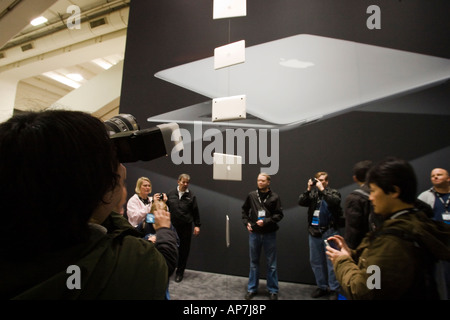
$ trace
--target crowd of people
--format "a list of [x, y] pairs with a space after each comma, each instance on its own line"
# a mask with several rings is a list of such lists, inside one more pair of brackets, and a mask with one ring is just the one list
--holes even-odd
[[[355, 248], [351, 249], [344, 237], [337, 235], [328, 238], [327, 242], [334, 242], [334, 248], [330, 245], [326, 247], [326, 254], [333, 264], [335, 274], [345, 297], [349, 299], [448, 299], [449, 275], [448, 261], [450, 260], [450, 226], [445, 219], [449, 208], [437, 207], [439, 200], [426, 204], [417, 199], [417, 179], [412, 166], [405, 160], [394, 158], [389, 158], [374, 165], [368, 170], [365, 181], [369, 188], [369, 198], [372, 210], [380, 221], [376, 224], [371, 224], [367, 218], [364, 224], [369, 223], [369, 231]], [[444, 175], [439, 178], [434, 176], [434, 168], [431, 179], [434, 191], [439, 186], [445, 187], [447, 195], [441, 194], [436, 198], [449, 196], [450, 178], [446, 170], [438, 169]], [[442, 215], [442, 219], [436, 219], [436, 215]], [[434, 209], [436, 214], [430, 214]], [[355, 240], [350, 236], [350, 242]]]
[[[450, 287], [450, 177], [448, 171], [442, 168], [434, 168], [431, 172], [432, 187], [417, 196], [417, 178], [411, 165], [403, 159], [389, 157], [377, 163], [367, 160], [356, 163], [353, 170], [353, 178], [358, 187], [341, 202], [341, 195], [339, 191], [330, 187], [328, 173], [321, 170], [308, 180], [306, 190], [299, 195], [298, 204], [308, 208], [307, 213], [310, 264], [318, 287], [311, 294], [312, 299], [327, 296], [330, 300], [343, 299], [449, 299]], [[249, 193], [243, 207], [243, 221], [250, 233], [250, 269], [248, 289], [245, 299], [252, 299], [257, 293], [259, 270], [259, 257], [263, 247], [267, 262], [267, 287], [270, 299], [277, 299], [278, 287], [276, 268], [276, 238], [277, 224], [283, 217], [281, 203], [277, 194], [270, 189], [270, 175], [260, 174], [257, 180], [258, 190]]]
[[[450, 287], [449, 250], [450, 225], [449, 212], [450, 178], [446, 169], [436, 168], [431, 171], [432, 187], [415, 198], [417, 183], [415, 174], [409, 163], [401, 159], [391, 158], [377, 164], [367, 160], [354, 164], [353, 179], [357, 186], [342, 202], [340, 192], [330, 187], [328, 173], [321, 170], [308, 180], [306, 190], [299, 195], [298, 204], [307, 208], [310, 264], [318, 287], [311, 294], [312, 299], [326, 296], [330, 299], [424, 299], [447, 298]], [[278, 224], [284, 217], [280, 196], [270, 188], [271, 176], [265, 173], [257, 175], [257, 189], [249, 192], [242, 206], [242, 221], [249, 234], [250, 271], [245, 299], [249, 300], [258, 294], [261, 256], [264, 250], [267, 268], [267, 292], [270, 300], [277, 300], [278, 295], [277, 250], [276, 235], [279, 228]], [[164, 202], [172, 216], [172, 222], [179, 235], [179, 257], [175, 282], [182, 281], [190, 248], [191, 236], [200, 234], [200, 219], [196, 196], [188, 189], [190, 175], [183, 174], [178, 177], [178, 186], [166, 194], [158, 193], [150, 198], [151, 182], [147, 177], [138, 178], [136, 193], [127, 203], [128, 221], [141, 231], [152, 203]], [[383, 271], [383, 277], [378, 280], [376, 291], [369, 283], [371, 265]]]
[[[135, 194], [128, 199], [125, 185], [126, 169], [119, 161], [116, 150], [107, 133], [103, 122], [83, 112], [52, 110], [43, 112], [29, 112], [17, 115], [0, 125], [0, 180], [10, 183], [0, 194], [6, 213], [0, 234], [4, 244], [0, 249], [0, 296], [5, 299], [169, 299], [169, 277], [175, 272], [175, 282], [182, 282], [188, 259], [192, 237], [200, 234], [201, 223], [197, 197], [189, 188], [191, 177], [185, 173], [179, 175], [176, 187], [169, 191], [153, 193], [151, 179], [143, 176], [136, 181]], [[450, 291], [450, 175], [444, 167], [431, 170], [431, 188], [417, 195], [417, 179], [413, 168], [407, 161], [396, 158], [387, 158], [379, 162], [362, 161], [355, 164], [353, 178], [358, 187], [343, 200], [339, 191], [330, 187], [328, 172], [320, 171], [308, 180], [298, 199], [299, 206], [307, 207], [308, 238], [310, 262], [317, 286], [311, 297], [316, 298], [327, 296], [331, 299], [446, 299]], [[249, 278], [245, 299], [252, 299], [258, 292], [261, 254], [264, 250], [267, 268], [267, 290], [271, 300], [278, 300], [277, 246], [276, 237], [280, 222], [284, 216], [280, 197], [271, 188], [271, 176], [261, 172], [257, 177], [257, 189], [249, 192], [242, 206], [242, 222], [249, 235]], [[24, 186], [34, 191], [21, 194]], [[32, 241], [25, 236], [31, 232]]]

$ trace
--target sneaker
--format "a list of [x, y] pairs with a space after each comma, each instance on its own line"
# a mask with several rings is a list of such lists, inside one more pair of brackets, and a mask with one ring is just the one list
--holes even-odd
[[328, 295], [328, 290], [319, 288], [317, 288], [311, 293], [311, 297], [314, 298], [319, 298], [323, 296]]
[[278, 300], [278, 294], [276, 293], [269, 293], [269, 299], [272, 300]]

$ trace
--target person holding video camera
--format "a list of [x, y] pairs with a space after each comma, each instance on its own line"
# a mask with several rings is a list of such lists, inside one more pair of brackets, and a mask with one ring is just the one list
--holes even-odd
[[367, 234], [355, 251], [350, 249], [343, 237], [337, 235], [326, 239], [335, 243], [336, 248], [327, 247], [327, 254], [334, 266], [337, 278], [340, 282], [346, 298], [350, 299], [417, 300], [446, 298], [443, 291], [439, 296], [436, 268], [436, 262], [440, 260], [450, 261], [450, 226], [441, 221], [434, 221], [421, 209], [416, 206], [417, 179], [413, 167], [405, 160], [392, 157], [388, 157], [371, 168], [366, 178], [370, 189], [370, 197], [375, 213], [383, 217], [383, 224], [374, 231]]
[[[0, 179], [5, 186], [0, 193], [0, 199], [5, 213], [2, 218], [0, 237], [2, 244], [0, 248], [0, 298], [8, 299], [165, 299], [168, 278], [175, 266], [177, 255], [176, 236], [170, 228], [170, 213], [163, 210], [155, 211], [155, 227], [158, 239], [156, 244], [141, 239], [135, 230], [119, 212], [123, 201], [123, 190], [127, 170], [119, 161], [115, 147], [108, 134], [103, 122], [87, 113], [62, 110], [48, 110], [40, 112], [27, 112], [16, 115], [0, 125]], [[26, 197], [18, 190], [23, 190], [27, 188]]]
[[298, 205], [308, 207], [308, 226], [309, 238], [310, 262], [316, 281], [318, 287], [310, 296], [316, 298], [329, 295], [329, 299], [333, 300], [338, 298], [339, 284], [335, 276], [332, 264], [326, 257], [324, 240], [333, 235], [338, 234], [338, 227], [339, 220], [342, 214], [341, 201], [341, 194], [335, 189], [331, 189], [328, 185], [328, 172], [317, 172], [314, 177], [308, 180], [307, 186], [307, 190], [299, 196]]

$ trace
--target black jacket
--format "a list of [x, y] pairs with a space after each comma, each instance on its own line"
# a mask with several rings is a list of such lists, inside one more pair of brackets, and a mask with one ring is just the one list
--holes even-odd
[[171, 216], [172, 223], [191, 223], [193, 222], [196, 227], [200, 227], [201, 225], [198, 205], [197, 204], [196, 196], [190, 191], [184, 193], [180, 199], [177, 189], [173, 189], [167, 193], [168, 199], [166, 203], [169, 209]]
[[[258, 196], [257, 191], [253, 191], [249, 193], [242, 207], [242, 220], [246, 228], [248, 223], [250, 223], [254, 233], [267, 233], [275, 231], [279, 229], [278, 223], [284, 216], [280, 199], [278, 195], [270, 190], [267, 197], [260, 202]], [[258, 212], [262, 207], [265, 209], [266, 215], [264, 219], [264, 225], [261, 227], [256, 224], [258, 217]]]
[[345, 233], [344, 238], [350, 248], [355, 250], [365, 236], [367, 232], [375, 230], [373, 226], [372, 228], [370, 219], [374, 216], [373, 209], [369, 199], [369, 191], [367, 186], [362, 186], [362, 187], [354, 190], [347, 196], [344, 202], [345, 228]]
[[310, 191], [306, 191], [302, 193], [299, 197], [298, 204], [301, 206], [308, 207], [308, 225], [311, 225], [313, 215], [316, 208], [317, 203], [318, 199], [324, 200], [327, 202], [328, 208], [332, 215], [333, 224], [335, 228], [338, 227], [339, 220], [342, 215], [342, 209], [340, 205], [341, 199], [340, 193], [336, 189], [332, 189], [328, 187], [323, 190], [325, 191], [320, 191], [316, 188], [314, 188]]

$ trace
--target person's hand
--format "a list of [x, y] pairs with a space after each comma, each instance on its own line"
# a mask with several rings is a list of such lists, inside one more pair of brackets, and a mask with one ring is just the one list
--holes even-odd
[[152, 242], [153, 243], [157, 242], [156, 241], [156, 235], [150, 235], [147, 240]]
[[321, 191], [323, 191], [325, 189], [321, 181], [317, 179], [316, 180], [316, 187]]
[[338, 235], [334, 235], [326, 239], [329, 241], [334, 241], [339, 249], [335, 249], [330, 246], [326, 246], [326, 253], [328, 257], [333, 263], [335, 259], [336, 259], [341, 256], [350, 256], [350, 251], [351, 251], [342, 236]]
[[313, 179], [309, 179], [307, 183], [307, 190], [310, 191], [311, 191], [311, 189], [313, 185]]
[[170, 214], [168, 211], [163, 210], [159, 209], [160, 210], [155, 210], [153, 213], [155, 217], [154, 228], [156, 230], [163, 227], [170, 228], [171, 225]]
[[196, 236], [198, 236], [200, 233], [200, 227], [194, 227], [193, 235]]
[[248, 223], [247, 226], [247, 228], [249, 232], [253, 232], [253, 230], [250, 223]]
[[257, 220], [256, 224], [261, 227], [263, 227], [264, 223], [264, 220], [262, 219], [258, 219], [260, 220]]
[[164, 193], [156, 193], [154, 196], [154, 198], [158, 201], [162, 201], [167, 202], [168, 198], [166, 194]]

